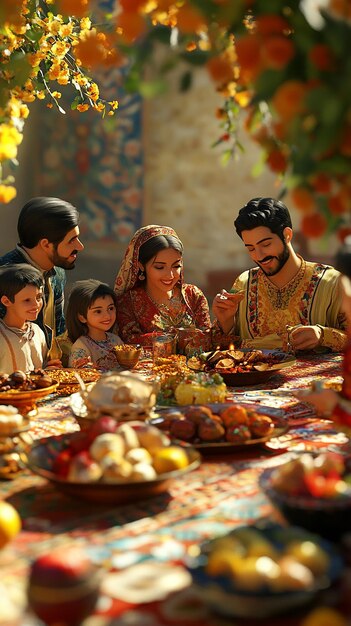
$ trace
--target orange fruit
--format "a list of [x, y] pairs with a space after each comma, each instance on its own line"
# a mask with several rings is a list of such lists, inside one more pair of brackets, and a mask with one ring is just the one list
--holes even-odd
[[154, 468], [158, 474], [169, 472], [185, 468], [189, 463], [187, 454], [184, 449], [179, 446], [169, 446], [156, 450], [153, 456], [153, 464]]
[[14, 507], [9, 503], [4, 501], [0, 501], [0, 549], [3, 547], [17, 535], [21, 529], [21, 519], [18, 513]]

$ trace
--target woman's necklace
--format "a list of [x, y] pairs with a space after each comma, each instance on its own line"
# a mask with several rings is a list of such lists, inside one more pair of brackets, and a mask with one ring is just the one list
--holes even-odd
[[285, 309], [288, 307], [290, 300], [303, 278], [306, 270], [306, 263], [302, 258], [300, 268], [293, 278], [285, 285], [281, 288], [276, 287], [263, 272], [263, 279], [266, 291], [270, 301], [274, 309]]
[[180, 298], [178, 295], [174, 294], [172, 289], [171, 296], [167, 301], [168, 302], [157, 302], [151, 295], [147, 290], [146, 292], [148, 297], [155, 306], [156, 308], [160, 309], [164, 309], [166, 310], [173, 307], [175, 304], [180, 303]]

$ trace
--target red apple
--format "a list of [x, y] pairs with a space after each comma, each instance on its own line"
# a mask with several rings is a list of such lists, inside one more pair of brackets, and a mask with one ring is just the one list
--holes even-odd
[[69, 481], [86, 483], [89, 482], [93, 482], [98, 481], [102, 474], [102, 470], [100, 467], [90, 455], [88, 451], [83, 451], [72, 457], [69, 467], [67, 477]]
[[30, 573], [28, 589], [28, 602], [34, 613], [49, 626], [58, 622], [67, 626], [78, 626], [84, 618], [91, 614], [96, 604], [99, 595], [100, 571], [92, 564], [85, 551], [75, 546], [62, 549], [56, 549], [39, 557], [32, 565]]
[[71, 450], [72, 454], [76, 454], [82, 451], [88, 450], [90, 443], [90, 439], [86, 431], [79, 431], [71, 434], [69, 441], [69, 449]]
[[98, 436], [105, 433], [116, 433], [117, 424], [116, 420], [112, 417], [107, 415], [104, 415], [99, 418], [93, 423], [88, 432], [90, 443]]
[[53, 462], [52, 470], [58, 477], [62, 478], [66, 478], [68, 474], [69, 469], [72, 457], [72, 452], [68, 449], [64, 449], [56, 456]]

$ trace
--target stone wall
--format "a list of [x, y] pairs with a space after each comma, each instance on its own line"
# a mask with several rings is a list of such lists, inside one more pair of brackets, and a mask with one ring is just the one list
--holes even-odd
[[223, 101], [215, 91], [205, 70], [199, 69], [196, 74], [193, 88], [184, 94], [177, 90], [177, 75], [174, 76], [169, 91], [157, 100], [149, 101], [145, 106], [145, 213], [144, 221], [169, 225], [175, 228], [185, 246], [185, 274], [187, 282], [192, 282], [206, 289], [208, 280], [208, 273], [214, 270], [245, 268], [248, 264], [248, 256], [234, 230], [233, 223], [239, 208], [251, 198], [257, 196], [274, 196], [277, 191], [274, 177], [267, 172], [255, 179], [251, 174], [251, 170], [258, 157], [254, 144], [243, 130], [240, 137], [245, 146], [245, 152], [226, 166], [221, 166], [220, 157], [223, 147], [211, 147], [221, 133], [215, 111]]

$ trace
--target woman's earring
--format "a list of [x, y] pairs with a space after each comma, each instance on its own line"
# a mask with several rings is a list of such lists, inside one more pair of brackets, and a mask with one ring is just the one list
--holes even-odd
[[141, 270], [138, 277], [141, 281], [145, 280], [145, 275], [143, 270]]

